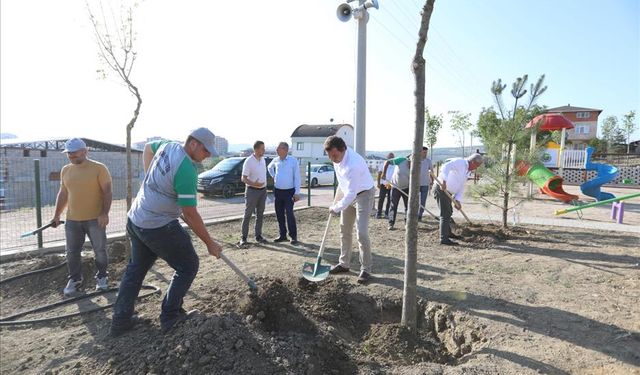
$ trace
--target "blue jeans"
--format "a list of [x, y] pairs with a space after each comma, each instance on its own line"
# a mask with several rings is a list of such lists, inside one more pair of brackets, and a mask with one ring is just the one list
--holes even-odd
[[428, 194], [430, 189], [430, 185], [426, 185], [424, 186], [420, 186], [420, 204], [421, 206], [419, 210], [419, 216], [418, 214], [419, 219], [423, 219], [422, 218], [424, 211], [423, 207], [426, 207], [426, 203]]
[[64, 223], [66, 243], [66, 256], [69, 274], [69, 278], [75, 281], [80, 281], [82, 278], [82, 268], [81, 253], [85, 240], [86, 236], [88, 236], [93, 248], [95, 256], [95, 263], [97, 270], [96, 277], [102, 278], [107, 276], [108, 258], [106, 248], [106, 230], [98, 225], [97, 219], [82, 221], [68, 220]]
[[[275, 206], [275, 211], [279, 227], [279, 234], [280, 238], [285, 238], [287, 233], [287, 228], [291, 239], [297, 240], [297, 227], [293, 209], [294, 207], [293, 197], [295, 193], [295, 189], [280, 189], [274, 188]], [[286, 215], [286, 226], [285, 223], [285, 213]]]
[[175, 271], [171, 282], [162, 302], [161, 323], [170, 321], [178, 316], [182, 307], [183, 299], [190, 287], [199, 269], [199, 260], [188, 233], [183, 229], [176, 219], [163, 227], [151, 229], [140, 228], [128, 220], [127, 229], [131, 242], [131, 256], [124, 275], [120, 284], [118, 295], [114, 306], [113, 321], [114, 326], [127, 321], [133, 316], [135, 302], [146, 274], [158, 257], [166, 261]]

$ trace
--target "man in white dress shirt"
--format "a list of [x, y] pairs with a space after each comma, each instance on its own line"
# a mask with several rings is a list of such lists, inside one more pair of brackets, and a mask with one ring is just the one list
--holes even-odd
[[338, 264], [331, 267], [330, 274], [349, 272], [352, 248], [352, 238], [354, 223], [356, 224], [361, 266], [361, 271], [358, 278], [358, 283], [365, 284], [371, 277], [372, 262], [371, 243], [368, 231], [369, 219], [375, 196], [375, 189], [374, 182], [364, 158], [352, 149], [347, 147], [343, 139], [336, 136], [329, 136], [324, 143], [324, 148], [329, 158], [333, 162], [338, 184], [342, 197], [330, 207], [330, 211], [335, 214], [340, 213], [341, 252]]
[[280, 142], [276, 150], [278, 157], [273, 159], [268, 167], [269, 174], [273, 177], [274, 181], [275, 210], [279, 228], [279, 237], [274, 240], [274, 242], [282, 242], [287, 241], [287, 228], [289, 234], [291, 245], [297, 245], [297, 227], [293, 209], [294, 203], [300, 200], [300, 172], [298, 162], [296, 158], [288, 154], [289, 146], [286, 142]]
[[254, 211], [256, 215], [255, 232], [255, 238], [258, 243], [266, 243], [267, 241], [262, 235], [263, 214], [264, 212], [267, 193], [267, 175], [266, 177], [267, 170], [264, 156], [265, 146], [263, 141], [256, 141], [253, 146], [254, 153], [245, 160], [242, 170], [242, 182], [246, 184], [245, 195], [245, 208], [244, 217], [242, 223], [242, 237], [237, 246], [242, 248], [248, 245], [247, 239], [251, 217]]
[[440, 180], [442, 188], [436, 184], [434, 191], [434, 197], [440, 209], [440, 243], [444, 245], [459, 245], [449, 238], [452, 237], [451, 228], [452, 203], [450, 198], [445, 194], [443, 190], [448, 190], [453, 197], [453, 204], [459, 211], [461, 208], [461, 203], [467, 178], [469, 172], [478, 168], [483, 162], [483, 157], [479, 154], [475, 153], [465, 158], [456, 158], [452, 159], [443, 165], [440, 175]]

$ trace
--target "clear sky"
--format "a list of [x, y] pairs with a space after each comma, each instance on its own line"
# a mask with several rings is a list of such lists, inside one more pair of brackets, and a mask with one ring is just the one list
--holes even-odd
[[[287, 139], [298, 124], [326, 124], [330, 119], [353, 124], [355, 92], [355, 55], [356, 23], [337, 21], [336, 10], [341, 1], [317, 0], [293, 1], [233, 1], [149, 0], [140, 2], [135, 14], [138, 58], [131, 78], [141, 91], [143, 102], [140, 116], [133, 133], [134, 142], [154, 135], [182, 140], [191, 128], [206, 126], [232, 143], [250, 143], [259, 138], [271, 145]], [[436, 0], [426, 51], [427, 67], [427, 104], [433, 114], [456, 110], [472, 113], [474, 123], [481, 108], [493, 105], [489, 87], [497, 77], [508, 83], [524, 73], [533, 81], [545, 73], [548, 90], [537, 103], [551, 107], [566, 105], [604, 109], [600, 119], [612, 114], [619, 117], [633, 109], [640, 115], [640, 0], [549, 0], [527, 1], [499, 0]], [[96, 71], [101, 67], [83, 0], [1, 0], [0, 100], [1, 130], [27, 139], [81, 136], [117, 143], [125, 143], [125, 128], [136, 102], [116, 78], [100, 80]], [[413, 135], [413, 77], [409, 67], [415, 49], [421, 4], [419, 0], [380, 0], [380, 10], [372, 10], [368, 25], [367, 150], [410, 149]], [[441, 130], [438, 146], [456, 145], [450, 129]]]

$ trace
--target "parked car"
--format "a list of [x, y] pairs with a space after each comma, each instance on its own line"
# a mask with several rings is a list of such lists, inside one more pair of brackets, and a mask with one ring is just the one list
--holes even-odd
[[[226, 198], [232, 197], [236, 194], [245, 190], [245, 184], [241, 181], [242, 173], [242, 168], [246, 157], [231, 157], [223, 160], [216, 164], [213, 168], [198, 175], [198, 180], [197, 191], [202, 193], [206, 196], [221, 195]], [[274, 184], [272, 177], [267, 173], [267, 188], [272, 189]], [[273, 159], [273, 156], [265, 156], [265, 160], [267, 167]]]
[[[334, 169], [332, 165], [322, 164], [313, 164], [310, 166], [311, 172], [310, 183], [313, 188], [319, 185], [334, 185]], [[305, 181], [309, 181], [308, 172], [309, 171], [305, 170]]]

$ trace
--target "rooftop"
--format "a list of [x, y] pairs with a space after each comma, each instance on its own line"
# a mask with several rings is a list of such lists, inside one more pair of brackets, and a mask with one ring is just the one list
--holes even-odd
[[338, 130], [344, 126], [347, 126], [353, 129], [352, 125], [348, 124], [340, 124], [318, 125], [314, 125], [302, 124], [295, 129], [290, 137], [328, 137], [336, 134]]

